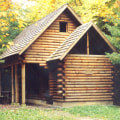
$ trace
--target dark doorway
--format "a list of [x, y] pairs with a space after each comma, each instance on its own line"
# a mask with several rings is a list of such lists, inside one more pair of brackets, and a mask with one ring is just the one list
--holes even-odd
[[49, 96], [49, 92], [48, 77], [48, 71], [47, 69], [43, 69], [45, 68], [38, 65], [40, 64], [26, 64], [26, 97], [32, 99], [36, 99], [45, 100], [46, 98], [47, 93]]

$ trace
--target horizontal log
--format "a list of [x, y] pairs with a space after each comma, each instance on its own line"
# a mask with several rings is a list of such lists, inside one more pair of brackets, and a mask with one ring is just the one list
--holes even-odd
[[[48, 58], [50, 54], [39, 53], [33, 54], [32, 52], [24, 55], [25, 59], [30, 59], [28, 58], [32, 59], [37, 58], [39, 59], [40, 57], [40, 59], [44, 57], [42, 56], [45, 56], [44, 61], [46, 57], [47, 58]], [[35, 52], [34, 51], [34, 53], [35, 53]]]
[[97, 59], [99, 60], [95, 59], [76, 59], [78, 60], [74, 59], [74, 57], [71, 59], [67, 59], [63, 61], [66, 63], [110, 63], [112, 62], [108, 59]]
[[89, 85], [83, 84], [85, 85], [81, 84], [83, 85], [79, 84], [81, 85], [68, 85], [68, 84], [64, 86], [67, 88], [82, 88], [86, 87], [84, 88], [89, 87], [87, 88], [91, 87], [89, 88], [94, 87], [104, 87], [102, 88], [107, 87], [112, 87], [112, 85], [111, 84], [107, 84], [99, 85], [100, 84]]
[[38, 51], [36, 50], [48, 52], [49, 51], [54, 51], [55, 49], [56, 48], [51, 48], [47, 47], [49, 48], [37, 47], [32, 46], [28, 51], [30, 50], [34, 50]]
[[87, 69], [91, 68], [89, 69], [100, 69], [102, 68], [105, 69], [103, 68], [107, 69], [114, 68], [114, 66], [112, 65], [99, 65], [101, 66], [97, 65], [94, 65], [90, 66], [84, 65], [78, 66], [80, 65], [64, 65], [65, 70], [67, 68], [75, 69], [78, 68], [84, 69], [88, 68]]
[[57, 88], [63, 88], [63, 85], [57, 85]]
[[82, 82], [81, 81], [77, 82], [74, 81], [70, 82], [72, 81], [68, 82], [63, 82], [64, 85], [104, 85], [109, 84], [109, 85], [114, 83], [112, 82], [100, 82], [92, 81], [94, 82], [90, 81], [91, 82], [86, 81]]
[[65, 79], [66, 82], [112, 82], [112, 78], [111, 77], [109, 78], [105, 78], [107, 79], [100, 77], [102, 78], [92, 77], [87, 77], [89, 78], [85, 77], [81, 77], [79, 80], [79, 78], [75, 78], [71, 79], [73, 78]]
[[65, 66], [69, 66], [78, 65], [79, 67], [84, 66], [112, 66], [112, 64], [110, 63], [103, 63], [105, 62], [101, 63], [79, 63], [73, 62], [75, 63], [70, 63], [66, 62], [65, 65]]
[[110, 74], [109, 73], [111, 74], [115, 72], [111, 71], [103, 70], [105, 71], [101, 70], [102, 71], [98, 70], [100, 71], [94, 70], [89, 70], [85, 69], [87, 70], [81, 70], [77, 71], [79, 70], [69, 71], [65, 70], [64, 73], [67, 74], [86, 74], [88, 72], [94, 74], [108, 74], [106, 73]]
[[68, 77], [88, 77], [86, 76], [91, 77], [89, 76], [96, 77], [111, 77], [113, 75], [111, 74], [93, 74], [89, 73], [83, 74], [67, 74], [69, 73], [65, 74], [66, 77], [70, 76]]
[[64, 92], [60, 90], [57, 91], [58, 94], [62, 94]]
[[102, 67], [98, 68], [94, 68], [94, 66], [92, 69], [92, 65], [91, 67], [86, 68], [88, 67], [84, 67], [80, 68], [82, 67], [74, 68], [65, 68], [66, 73], [68, 71], [85, 71], [89, 69], [89, 71], [112, 71], [112, 69], [110, 68], [100, 68]]
[[90, 92], [92, 93], [65, 93], [62, 95], [66, 97], [67, 96], [77, 97], [78, 96], [112, 96], [114, 93], [113, 92], [109, 93], [101, 92], [103, 93]]
[[103, 90], [105, 89], [99, 90], [101, 89], [97, 90], [93, 90], [95, 89], [89, 90], [91, 89], [88, 89], [84, 90], [77, 90], [73, 91], [75, 90], [71, 90], [67, 91], [66, 89], [65, 94], [76, 94], [85, 93], [83, 94], [90, 93], [112, 93], [113, 92], [111, 88], [111, 90]]
[[78, 91], [82, 91], [85, 90], [83, 91], [88, 90], [113, 90], [113, 87], [85, 87], [87, 88], [83, 87], [85, 88], [64, 88], [62, 89], [66, 91], [70, 90], [71, 92], [71, 90], [76, 91], [80, 90]]
[[[43, 35], [47, 36], [51, 35], [54, 36], [52, 35], [60, 36], [58, 35], [63, 36], [61, 35], [65, 36], [67, 35], [68, 36], [69, 36], [68, 32], [62, 33], [64, 32], [58, 32], [57, 30], [58, 29], [52, 29], [50, 30], [49, 28], [49, 31], [43, 32], [45, 33], [41, 36], [45, 36]], [[59, 25], [55, 25], [50, 28], [59, 27]], [[73, 28], [73, 26], [68, 26], [71, 28]], [[56, 31], [57, 31], [57, 32], [52, 32], [53, 30]]]
[[102, 98], [107, 98], [105, 99], [109, 98], [112, 98], [112, 95], [108, 95], [104, 96], [105, 95], [99, 96], [101, 95], [97, 96], [98, 95], [94, 96], [90, 95], [92, 96], [65, 96], [65, 99], [90, 99], [94, 98], [92, 99], [99, 98], [97, 99]]
[[25, 58], [24, 62], [25, 61], [40, 61], [43, 62], [41, 61], [46, 62], [45, 58], [43, 61], [43, 58], [27, 58], [29, 57]]
[[87, 76], [79, 76], [81, 77], [75, 76], [65, 76], [65, 78], [64, 76], [65, 80], [67, 79], [71, 80], [69, 79], [82, 79], [80, 80], [85, 79], [113, 79], [113, 76], [89, 76], [91, 77]]
[[46, 63], [41, 61], [33, 61], [27, 60], [23, 62], [26, 63], [33, 63], [40, 64], [40, 66], [46, 66]]
[[36, 44], [37, 43], [42, 44], [48, 44], [46, 43], [50, 44], [54, 44], [52, 43], [56, 44], [60, 44], [65, 41], [57, 38], [56, 41], [52, 39], [44, 39], [46, 38], [42, 39], [44, 38], [37, 40]]
[[82, 57], [89, 58], [104, 58], [108, 59], [109, 58], [104, 55], [90, 55], [82, 54], [84, 55], [78, 54], [68, 54], [67, 57], [74, 57], [72, 56], [76, 57], [80, 57], [84, 58]]
[[64, 58], [64, 61], [76, 61], [74, 60], [79, 61], [84, 61], [82, 60], [89, 61], [93, 61], [91, 60], [96, 61], [107, 61], [112, 62], [109, 60], [110, 59], [104, 56], [100, 57], [102, 56], [90, 56], [92, 55], [87, 56], [86, 54], [84, 55], [80, 56], [82, 55], [74, 56], [68, 56]]
[[51, 45], [56, 46], [60, 46], [61, 43], [55, 42], [57, 43], [51, 42], [40, 42], [38, 41], [33, 44], [36, 45], [36, 44], [41, 46], [42, 45]]
[[85, 99], [66, 99], [63, 101], [68, 102], [76, 101], [79, 102], [84, 102], [97, 101], [112, 101], [114, 99], [112, 98], [87, 98]]
[[[66, 38], [69, 36], [69, 33], [65, 32], [61, 32], [63, 33], [60, 35], [56, 33], [57, 34], [47, 34], [45, 33], [41, 36], [44, 37], [42, 36], [48, 37], [61, 38], [63, 39], [63, 37]], [[53, 27], [49, 28], [52, 29], [57, 30], [57, 28]]]
[[46, 47], [53, 48], [57, 48], [59, 47], [54, 45], [48, 46], [50, 45], [40, 45], [34, 44], [31, 46], [36, 47], [41, 47], [48, 48]]
[[76, 87], [82, 85], [82, 86], [86, 85], [90, 86], [88, 85], [97, 85], [95, 86], [100, 85], [102, 86], [103, 85], [113, 85], [113, 82], [99, 82], [93, 81], [87, 82], [89, 81], [80, 82], [76, 82], [74, 81], [70, 82], [72, 81], [68, 82], [59, 81], [61, 82], [56, 81], [58, 82], [49, 82], [49, 85], [60, 85], [71, 86], [75, 86]]

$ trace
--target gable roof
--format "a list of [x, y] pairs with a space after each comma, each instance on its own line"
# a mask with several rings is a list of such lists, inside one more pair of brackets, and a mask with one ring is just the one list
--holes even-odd
[[34, 23], [29, 26], [24, 30], [15, 38], [13, 42], [14, 42], [14, 45], [9, 48], [11, 49], [7, 49], [1, 56], [2, 60], [3, 59], [10, 56], [18, 54], [19, 55], [20, 55], [36, 40], [50, 25], [56, 20], [54, 19], [58, 19], [56, 18], [67, 9], [70, 11], [70, 12], [80, 24], [82, 24], [81, 20], [79, 18], [71, 8], [66, 4], [64, 5], [58, 9], [51, 13], [45, 17]]
[[63, 60], [64, 58], [70, 51], [77, 43], [87, 32], [92, 26], [99, 34], [104, 40], [113, 51], [117, 51], [116, 50], [114, 47], [109, 41], [103, 34], [99, 28], [94, 24], [92, 22], [88, 22], [90, 23], [83, 24], [75, 29], [70, 35], [61, 45], [57, 50], [56, 48], [56, 51], [49, 57], [47, 61], [56, 60], [56, 59]]

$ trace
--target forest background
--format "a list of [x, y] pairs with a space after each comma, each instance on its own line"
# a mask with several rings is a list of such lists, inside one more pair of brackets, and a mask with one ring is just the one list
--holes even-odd
[[106, 54], [114, 64], [120, 64], [120, 1], [118, 0], [26, 0], [27, 4], [23, 3], [26, 1], [21, 2], [17, 2], [14, 0], [0, 0], [0, 55], [6, 48], [10, 48], [10, 44], [11, 45], [15, 44], [12, 42], [14, 39], [21, 31], [34, 22], [44, 17], [48, 14], [54, 11], [54, 10], [67, 3], [74, 10], [84, 23], [86, 23], [92, 21], [100, 28], [111, 43], [116, 47], [117, 51], [118, 52], [113, 52], [112, 54], [106, 53]]

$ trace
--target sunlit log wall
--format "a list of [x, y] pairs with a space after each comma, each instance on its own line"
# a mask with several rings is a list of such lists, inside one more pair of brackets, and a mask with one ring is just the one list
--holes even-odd
[[64, 86], [63, 90], [65, 91], [64, 93], [65, 101], [82, 101], [80, 102], [89, 101], [112, 101], [113, 99], [113, 75], [112, 77], [113, 71], [113, 66], [109, 60], [108, 58], [107, 58], [103, 55], [83, 55], [73, 54], [69, 54], [64, 60], [65, 64], [64, 65], [64, 69], [65, 77]]
[[[41, 66], [44, 66], [46, 63], [47, 58], [55, 51], [57, 47], [59, 47], [62, 42], [70, 35], [73, 30], [75, 30], [78, 25], [78, 23], [74, 21], [70, 15], [65, 12], [61, 14], [48, 28], [37, 40], [33, 43], [25, 53], [24, 55], [25, 59], [24, 62], [29, 63], [40, 63]], [[60, 22], [67, 22], [67, 32], [60, 32]]]

